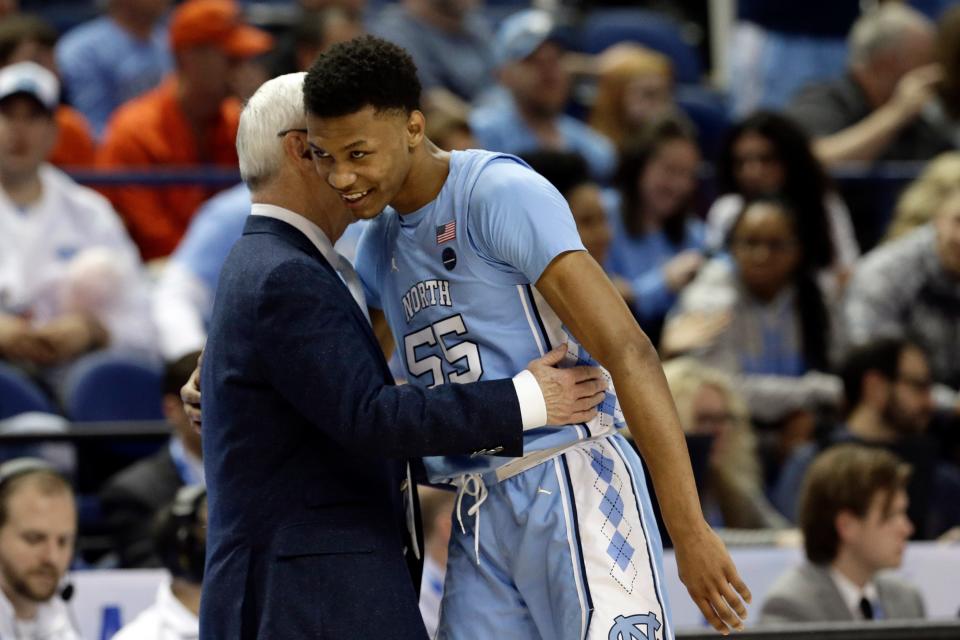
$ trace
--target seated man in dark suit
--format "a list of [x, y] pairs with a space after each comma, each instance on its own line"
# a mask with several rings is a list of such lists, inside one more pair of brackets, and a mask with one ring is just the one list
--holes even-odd
[[522, 431], [550, 424], [579, 423], [594, 416], [605, 386], [594, 368], [550, 369], [564, 356], [565, 348], [552, 351], [514, 378], [424, 389], [410, 385], [395, 386], [368, 319], [362, 288], [353, 268], [332, 247], [354, 215], [316, 172], [307, 142], [301, 73], [268, 80], [251, 98], [242, 113], [237, 139], [241, 174], [250, 188], [253, 205], [246, 227], [222, 269], [202, 367], [204, 468], [208, 490], [208, 548], [200, 614], [201, 638], [207, 640], [267, 638], [427, 638], [416, 598], [417, 564], [404, 562], [405, 549], [418, 558], [421, 546], [415, 531], [415, 490], [406, 458], [453, 454], [522, 455]]
[[154, 550], [151, 528], [152, 516], [164, 505], [169, 504], [183, 485], [203, 484], [200, 436], [192, 426], [180, 401], [179, 389], [189, 377], [197, 361], [197, 354], [189, 354], [166, 366], [163, 384], [163, 412], [174, 432], [168, 445], [162, 447], [157, 453], [122, 470], [107, 481], [100, 494], [100, 498], [107, 531], [119, 556], [119, 565], [124, 568], [161, 566]]
[[759, 624], [905, 618], [924, 618], [924, 607], [919, 591], [895, 577], [877, 575], [881, 570], [898, 568], [913, 527], [907, 515], [908, 498], [905, 487], [910, 473], [909, 468], [888, 451], [845, 443], [822, 453], [811, 466], [802, 491], [799, 517], [808, 561], [782, 575], [770, 590], [762, 608]]

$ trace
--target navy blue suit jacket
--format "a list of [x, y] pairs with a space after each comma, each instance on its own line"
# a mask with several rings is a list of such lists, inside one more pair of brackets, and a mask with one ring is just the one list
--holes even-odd
[[253, 215], [222, 269], [202, 368], [204, 465], [208, 489], [209, 521], [201, 613], [201, 638], [209, 640], [388, 637], [398, 639], [427, 637], [417, 607], [416, 590], [403, 554], [406, 531], [400, 486], [405, 474], [405, 458], [470, 452], [503, 446], [503, 455], [522, 455], [522, 427], [518, 401], [510, 379], [424, 390], [412, 385], [395, 386], [371, 328], [336, 272], [302, 233], [282, 221]]

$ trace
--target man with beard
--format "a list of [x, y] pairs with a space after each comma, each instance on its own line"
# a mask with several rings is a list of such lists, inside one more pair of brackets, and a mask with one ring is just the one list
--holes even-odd
[[61, 581], [69, 566], [73, 554], [76, 531], [77, 514], [72, 488], [62, 476], [42, 461], [22, 458], [9, 461], [0, 466], [0, 637], [22, 640], [74, 640], [80, 638], [72, 627], [65, 602], [59, 594]]
[[[934, 537], [960, 521], [960, 470], [940, 458], [936, 445], [926, 432], [933, 414], [932, 374], [926, 353], [916, 344], [903, 340], [889, 339], [876, 341], [855, 350], [848, 356], [841, 372], [849, 414], [843, 427], [831, 435], [827, 444], [854, 443], [885, 448], [910, 464], [914, 470], [907, 488], [910, 498], [910, 517], [917, 527], [917, 536], [923, 538]], [[777, 497], [779, 506], [787, 504], [786, 514], [794, 514], [792, 502], [818, 447], [812, 446], [798, 452], [785, 466]]]
[[470, 115], [469, 124], [479, 144], [479, 148], [511, 154], [522, 154], [541, 149], [573, 151], [580, 153], [586, 160], [592, 177], [604, 183], [611, 178], [617, 161], [614, 147], [608, 139], [582, 122], [564, 113], [570, 95], [571, 77], [564, 65], [566, 50], [560, 39], [558, 30], [550, 14], [541, 10], [531, 9], [515, 13], [505, 20], [497, 31], [494, 48], [498, 55], [498, 80], [508, 94], [477, 107]]
[[470, 103], [484, 95], [495, 81], [496, 58], [492, 34], [481, 13], [475, 10], [475, 3], [462, 0], [404, 0], [399, 3], [385, 5], [371, 31], [399, 45], [411, 54], [418, 69], [418, 74], [428, 102], [437, 102], [468, 110]]

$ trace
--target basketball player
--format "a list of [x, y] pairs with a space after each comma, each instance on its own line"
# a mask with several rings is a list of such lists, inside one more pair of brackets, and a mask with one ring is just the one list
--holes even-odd
[[426, 461], [431, 480], [458, 484], [459, 493], [438, 637], [490, 639], [673, 638], [663, 584], [661, 548], [639, 459], [616, 431], [628, 424], [648, 463], [677, 554], [681, 578], [708, 621], [722, 633], [741, 626], [750, 597], [724, 547], [702, 517], [682, 434], [656, 353], [600, 267], [584, 250], [564, 198], [516, 157], [479, 151], [443, 153], [425, 137], [416, 69], [405, 50], [369, 35], [335, 47], [316, 60], [305, 81], [309, 141], [317, 168], [358, 219], [373, 219], [358, 248], [357, 267], [369, 290], [367, 301], [385, 311], [411, 383], [428, 387], [511, 376], [531, 358], [565, 342], [574, 361], [594, 363], [588, 351], [609, 371], [611, 383], [599, 416], [588, 424], [551, 426], [526, 435], [524, 458], [487, 456], [433, 458]]

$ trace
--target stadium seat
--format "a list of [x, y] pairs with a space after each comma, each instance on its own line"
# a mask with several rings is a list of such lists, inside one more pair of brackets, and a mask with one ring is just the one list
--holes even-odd
[[68, 416], [75, 422], [134, 420], [162, 420], [162, 372], [160, 366], [130, 356], [109, 352], [102, 352], [87, 356], [73, 366], [64, 385], [64, 407]]
[[58, 413], [53, 404], [35, 384], [23, 373], [7, 365], [0, 364], [0, 420], [28, 412]]
[[636, 42], [667, 55], [673, 63], [677, 81], [684, 84], [699, 84], [701, 77], [701, 64], [696, 50], [683, 39], [679, 25], [673, 20], [657, 12], [639, 9], [596, 9], [589, 14], [582, 25], [580, 35], [580, 43], [582, 50], [588, 53], [599, 53], [615, 43], [626, 41]]

